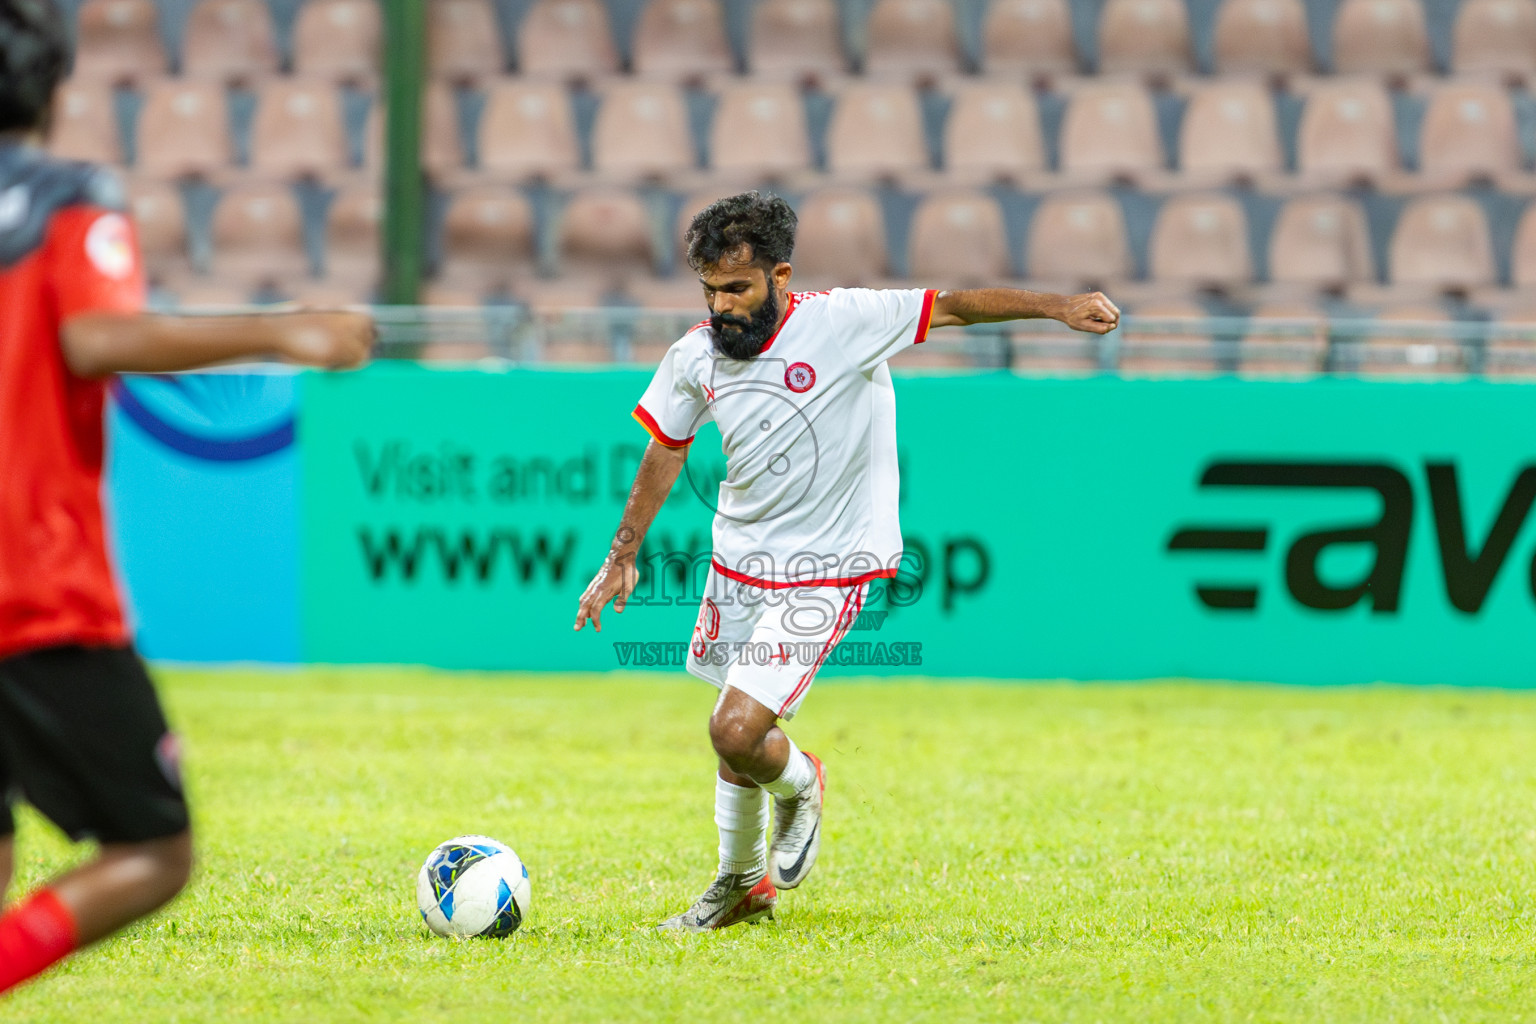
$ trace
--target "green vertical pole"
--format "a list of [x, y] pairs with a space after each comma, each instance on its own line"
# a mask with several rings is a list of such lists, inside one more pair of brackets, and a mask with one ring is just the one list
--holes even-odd
[[384, 84], [383, 97], [387, 106], [386, 135], [385, 201], [383, 233], [384, 302], [406, 306], [417, 302], [424, 259], [425, 221], [425, 185], [421, 168], [422, 102], [425, 80], [426, 0], [384, 0], [385, 22], [383, 65]]

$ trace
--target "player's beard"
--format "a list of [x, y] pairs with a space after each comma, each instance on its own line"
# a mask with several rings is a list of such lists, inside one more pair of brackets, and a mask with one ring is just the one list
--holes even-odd
[[[779, 313], [775, 292], [770, 289], [767, 297], [760, 307], [748, 318], [736, 317], [713, 314], [710, 319], [712, 343], [716, 351], [728, 358], [742, 360], [754, 358], [773, 335], [778, 323]], [[725, 330], [726, 324], [737, 329]]]

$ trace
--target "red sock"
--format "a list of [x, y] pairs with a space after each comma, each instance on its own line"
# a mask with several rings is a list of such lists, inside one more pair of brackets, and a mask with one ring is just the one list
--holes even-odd
[[72, 952], [77, 947], [77, 928], [72, 914], [52, 890], [44, 888], [21, 901], [0, 917], [0, 993], [5, 992], [40, 973]]

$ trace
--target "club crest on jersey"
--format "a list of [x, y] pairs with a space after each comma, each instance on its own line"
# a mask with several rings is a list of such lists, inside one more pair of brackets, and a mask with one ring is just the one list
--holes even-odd
[[803, 393], [813, 387], [816, 379], [815, 370], [806, 362], [797, 362], [790, 365], [786, 370], [784, 379], [786, 385], [792, 392]]
[[122, 215], [115, 213], [108, 213], [99, 217], [88, 230], [85, 241], [86, 252], [91, 262], [103, 275], [116, 280], [124, 279], [133, 272], [135, 260], [128, 223]]

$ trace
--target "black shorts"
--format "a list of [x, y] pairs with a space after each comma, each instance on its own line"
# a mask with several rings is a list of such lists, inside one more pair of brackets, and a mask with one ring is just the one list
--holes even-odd
[[43, 649], [0, 661], [0, 837], [15, 830], [9, 804], [22, 798], [75, 840], [94, 839], [104, 843], [141, 842], [175, 835], [188, 828], [188, 813], [182, 790], [176, 737], [170, 732], [150, 678], [131, 648], [89, 648], [73, 646]]

